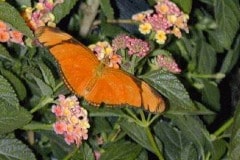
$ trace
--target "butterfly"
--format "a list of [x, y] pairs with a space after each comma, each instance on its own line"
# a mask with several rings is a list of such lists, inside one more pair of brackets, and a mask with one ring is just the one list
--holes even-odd
[[148, 111], [152, 112], [157, 113], [163, 112], [165, 108], [165, 104], [164, 100], [160, 94], [145, 82], [122, 70], [109, 67], [103, 62], [98, 60], [92, 51], [68, 34], [63, 32], [58, 29], [49, 27], [40, 27], [34, 32], [41, 44], [49, 49], [50, 52], [56, 60], [58, 64], [62, 74], [65, 83], [71, 91], [78, 96], [83, 98], [91, 104], [98, 106], [102, 104], [106, 104], [108, 106], [114, 107], [127, 105], [139, 108], [141, 107]]

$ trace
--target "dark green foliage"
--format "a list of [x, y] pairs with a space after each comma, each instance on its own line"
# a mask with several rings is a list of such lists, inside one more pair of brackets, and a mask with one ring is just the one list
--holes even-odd
[[[89, 33], [80, 41], [87, 45], [91, 42], [104, 41], [111, 42], [115, 36], [124, 33], [132, 37], [137, 37], [149, 42], [151, 47], [151, 54], [145, 58], [136, 59], [137, 64], [132, 64], [134, 58], [128, 60], [133, 73], [150, 85], [165, 98], [167, 110], [161, 114], [144, 111], [140, 108], [136, 109], [123, 105], [116, 107], [107, 104], [96, 107], [81, 99], [81, 105], [88, 110], [90, 127], [87, 140], [82, 143], [79, 147], [66, 144], [63, 137], [53, 132], [52, 125], [56, 120], [50, 108], [59, 94], [68, 95], [72, 94], [64, 84], [56, 61], [46, 50], [35, 41], [33, 33], [20, 15], [23, 6], [33, 7], [37, 0], [0, 1], [0, 20], [26, 35], [24, 40], [34, 39], [34, 42], [27, 46], [10, 43], [0, 43], [0, 160], [28, 160], [43, 159], [49, 160], [53, 158], [67, 160], [95, 160], [95, 155], [100, 154], [100, 160], [153, 160], [157, 159], [164, 160], [218, 160], [223, 159], [240, 160], [240, 105], [239, 90], [230, 88], [230, 83], [239, 88], [240, 82], [234, 79], [234, 73], [239, 72], [240, 42], [239, 28], [240, 16], [240, 5], [238, 0], [173, 0], [184, 12], [189, 14], [189, 33], [184, 33], [182, 38], [169, 37], [165, 45], [157, 45], [150, 36], [141, 35], [137, 29], [138, 24], [134, 23], [129, 19], [124, 21], [116, 19], [120, 17], [130, 18], [129, 13], [135, 13], [142, 12], [137, 8], [149, 8], [154, 6], [155, 0], [148, 0], [149, 6], [143, 3], [133, 3], [139, 0], [127, 0], [131, 5], [121, 9], [126, 1], [104, 0], [98, 1], [99, 9], [96, 13], [94, 21], [90, 23]], [[85, 13], [81, 7], [85, 2], [85, 7], [91, 7], [91, 3], [96, 3], [97, 1], [66, 0], [54, 8], [53, 13], [57, 26], [72, 34], [74, 38], [79, 38], [79, 29], [85, 25], [81, 23], [82, 17], [92, 13]], [[181, 69], [181, 73], [175, 74], [162, 70], [151, 64], [159, 54], [170, 55], [174, 58]], [[232, 99], [239, 100], [237, 107], [233, 105]], [[121, 23], [127, 23], [128, 27], [123, 26]], [[146, 6], [134, 6], [141, 4]], [[229, 93], [233, 91], [237, 93]]]

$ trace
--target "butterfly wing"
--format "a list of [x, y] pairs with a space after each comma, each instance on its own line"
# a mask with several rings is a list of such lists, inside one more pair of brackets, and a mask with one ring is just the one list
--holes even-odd
[[57, 61], [60, 67], [62, 75], [63, 75], [65, 82], [71, 90], [81, 96], [84, 96], [86, 90], [91, 82], [92, 79], [94, 79], [94, 74], [97, 67], [100, 63], [97, 59], [95, 55], [91, 53], [91, 51], [83, 45], [74, 39], [69, 35], [54, 28], [46, 27], [42, 27], [37, 30], [35, 34], [36, 34], [39, 40], [44, 46], [48, 47], [51, 53]]
[[107, 67], [103, 69], [101, 76], [99, 76], [91, 90], [85, 97], [89, 102], [99, 103], [103, 102], [107, 104], [114, 105], [129, 105], [137, 107], [142, 107], [146, 110], [153, 112], [163, 112], [165, 108], [165, 104], [163, 98], [152, 88], [146, 83], [134, 77], [123, 71], [118, 69], [108, 68]]

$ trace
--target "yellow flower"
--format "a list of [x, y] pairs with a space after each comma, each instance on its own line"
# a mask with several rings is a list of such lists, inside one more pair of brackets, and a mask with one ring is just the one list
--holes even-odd
[[165, 4], [161, 4], [156, 6], [156, 10], [163, 14], [167, 14], [169, 10], [169, 7]]
[[132, 18], [134, 21], [138, 21], [142, 22], [146, 16], [146, 15], [142, 13], [139, 13], [134, 15], [133, 14]]
[[90, 128], [90, 126], [88, 122], [89, 121], [79, 121], [79, 125], [83, 128]]
[[110, 55], [114, 52], [113, 51], [112, 47], [109, 46], [105, 48], [105, 53], [106, 55]]
[[164, 44], [167, 38], [166, 33], [164, 31], [160, 30], [158, 30], [155, 35], [156, 42], [160, 44]]
[[185, 14], [180, 16], [179, 16], [176, 21], [175, 25], [179, 28], [183, 29], [187, 28], [187, 21], [189, 18], [189, 16]]
[[75, 116], [70, 117], [70, 120], [69, 121], [73, 124], [74, 124], [78, 123], [79, 119]]
[[94, 51], [94, 50], [96, 46], [95, 44], [92, 44], [88, 46], [89, 49], [93, 51]]
[[37, 3], [35, 7], [36, 7], [37, 10], [43, 10], [44, 8], [43, 3], [39, 3], [41, 2]]
[[48, 22], [47, 25], [48, 26], [55, 28], [56, 27], [56, 23], [52, 22]]
[[176, 24], [175, 23], [177, 20], [177, 16], [175, 15], [168, 15], [167, 17], [168, 21], [172, 24]]
[[71, 113], [68, 108], [64, 108], [63, 111], [63, 115], [68, 116], [72, 115], [71, 114]]
[[71, 132], [69, 133], [73, 132], [74, 128], [75, 127], [71, 124], [68, 124], [67, 127], [67, 132]]
[[176, 37], [181, 38], [182, 36], [180, 29], [176, 27], [174, 27], [172, 31], [172, 32]]
[[144, 24], [140, 24], [139, 26], [139, 30], [142, 34], [146, 35], [144, 34], [149, 34], [151, 32], [152, 26], [150, 23], [142, 23]]

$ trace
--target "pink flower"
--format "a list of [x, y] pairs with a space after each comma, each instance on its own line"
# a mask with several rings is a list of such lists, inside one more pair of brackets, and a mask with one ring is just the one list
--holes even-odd
[[62, 134], [67, 130], [67, 126], [65, 122], [60, 121], [58, 122], [57, 122], [53, 125], [54, 131], [58, 134]]
[[127, 44], [128, 49], [128, 53], [129, 55], [133, 55], [133, 54], [139, 57], [143, 57], [147, 55], [148, 54], [150, 49], [148, 43], [140, 39], [134, 38], [129, 38]]
[[23, 44], [23, 34], [21, 32], [14, 30], [13, 30], [9, 32], [11, 39], [10, 37], [10, 41], [16, 43]]
[[171, 14], [180, 15], [181, 13], [181, 11], [176, 4], [168, 0], [161, 0], [163, 1], [159, 1], [155, 7], [155, 8], [158, 13], [165, 14]]
[[120, 49], [124, 49], [128, 46], [126, 45], [127, 43], [128, 38], [130, 37], [124, 34], [123, 34], [116, 36], [112, 41], [112, 45], [113, 49], [115, 52]]
[[71, 134], [66, 134], [64, 139], [67, 144], [69, 145], [73, 143], [74, 143], [75, 140], [73, 135]]
[[157, 62], [160, 68], [161, 68], [173, 73], [180, 73], [181, 71], [181, 69], [180, 69], [175, 61], [175, 60], [168, 56], [162, 55], [158, 55], [157, 58]]
[[51, 0], [39, 0], [39, 1], [33, 8], [31, 7], [27, 7], [22, 14], [23, 17], [31, 29], [35, 30], [37, 28], [41, 26], [45, 26], [46, 25], [54, 27], [56, 25], [54, 22], [55, 18], [52, 12], [54, 8], [57, 4], [63, 3], [63, 0], [57, 0], [54, 2]]
[[63, 111], [62, 107], [61, 107], [57, 105], [53, 105], [52, 108], [52, 112], [55, 113], [56, 116], [62, 116], [63, 115]]
[[117, 53], [114, 53], [113, 47], [106, 41], [101, 41], [103, 42], [98, 42], [95, 44], [90, 45], [89, 48], [94, 52], [98, 59], [107, 65], [107, 66], [112, 67], [118, 69], [121, 63], [121, 56], [116, 54]]
[[[165, 32], [166, 33], [161, 33], [161, 35], [166, 35], [167, 38], [167, 34], [172, 34], [179, 38], [181, 38], [182, 34], [181, 35], [181, 30], [183, 30], [188, 33], [188, 29], [187, 22], [189, 18], [188, 15], [184, 14], [178, 7], [176, 4], [168, 0], [159, 0], [155, 6], [154, 5], [155, 11], [156, 12], [150, 13], [146, 13], [142, 12], [133, 16], [133, 20], [140, 21], [139, 30], [142, 34], [150, 34], [148, 33], [159, 34], [156, 32], [161, 31]], [[165, 43], [165, 40], [159, 40], [159, 36], [154, 35], [157, 42], [161, 44]]]
[[101, 154], [99, 151], [94, 151], [95, 160], [100, 160]]
[[69, 144], [69, 145], [74, 143], [78, 146], [83, 143], [82, 142], [82, 141], [87, 139], [88, 137], [88, 128], [90, 127], [87, 116], [88, 115], [86, 110], [79, 105], [79, 102], [76, 96], [72, 96], [66, 97], [63, 95], [59, 95], [58, 101], [57, 105], [53, 105], [52, 108], [52, 112], [55, 113], [57, 121], [55, 122], [53, 126], [54, 130], [57, 134], [62, 134], [67, 144]]
[[164, 32], [169, 32], [169, 29], [172, 25], [163, 15], [159, 14], [153, 14], [153, 15], [146, 17], [145, 21], [146, 23], [150, 23], [154, 31], [161, 30], [166, 31]]

